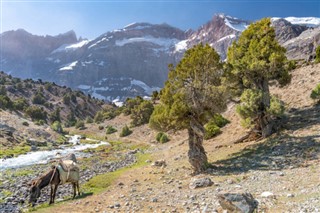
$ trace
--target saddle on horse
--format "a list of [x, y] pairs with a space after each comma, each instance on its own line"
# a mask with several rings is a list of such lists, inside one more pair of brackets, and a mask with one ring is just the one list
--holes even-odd
[[72, 160], [60, 160], [57, 167], [58, 170], [60, 175], [61, 184], [63, 184], [69, 182], [75, 182], [79, 181], [80, 177], [79, 172], [80, 170], [76, 162]]

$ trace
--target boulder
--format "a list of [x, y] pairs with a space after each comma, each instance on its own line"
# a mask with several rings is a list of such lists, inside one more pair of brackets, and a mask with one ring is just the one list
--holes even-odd
[[196, 178], [192, 179], [191, 183], [189, 184], [189, 188], [192, 189], [204, 187], [207, 187], [213, 185], [213, 183], [211, 179], [207, 177], [203, 178]]
[[231, 212], [251, 213], [258, 207], [258, 202], [253, 198], [252, 194], [248, 193], [225, 193], [223, 194], [218, 194], [217, 198], [218, 196], [219, 203], [224, 210], [227, 210]]

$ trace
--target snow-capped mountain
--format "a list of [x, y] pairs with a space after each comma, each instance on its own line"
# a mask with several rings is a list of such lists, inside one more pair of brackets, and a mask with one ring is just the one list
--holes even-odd
[[[225, 60], [228, 47], [241, 35], [242, 31], [246, 29], [250, 22], [222, 14], [217, 14], [208, 22], [195, 31], [190, 30], [184, 31], [166, 24], [133, 23], [120, 29], [105, 33], [93, 40], [78, 39], [73, 31], [55, 36], [35, 36], [23, 30], [5, 32], [1, 34], [2, 48], [1, 66], [4, 71], [18, 77], [40, 79], [81, 90], [95, 97], [109, 101], [122, 101], [129, 97], [138, 96], [149, 96], [153, 91], [161, 88], [167, 78], [168, 70], [167, 66], [171, 63], [176, 64], [182, 57], [185, 51], [200, 42], [209, 44], [220, 54], [221, 60]], [[315, 54], [315, 49], [320, 43], [320, 18], [299, 18], [290, 17], [286, 18], [272, 18], [272, 24], [275, 28], [277, 39], [287, 50], [287, 56], [291, 59], [308, 59]]]

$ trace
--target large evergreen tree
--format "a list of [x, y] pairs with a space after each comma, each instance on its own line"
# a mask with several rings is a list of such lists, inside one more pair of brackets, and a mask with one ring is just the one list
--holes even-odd
[[203, 140], [205, 131], [204, 126], [212, 116], [225, 110], [226, 106], [224, 98], [224, 91], [221, 85], [222, 66], [219, 55], [208, 45], [200, 44], [186, 51], [184, 57], [176, 67], [170, 65], [169, 77], [161, 93], [160, 104], [156, 106], [154, 111], [150, 119], [150, 126], [156, 129], [164, 131], [171, 129], [178, 130], [187, 129], [189, 138], [189, 149], [188, 153], [189, 161], [194, 168], [195, 174], [204, 171], [208, 165], [207, 158], [203, 145]]
[[255, 127], [255, 129], [262, 137], [266, 137], [273, 132], [272, 112], [280, 112], [271, 108], [280, 104], [275, 98], [271, 98], [269, 90], [269, 80], [276, 80], [281, 86], [290, 82], [290, 76], [288, 72], [291, 68], [292, 63], [289, 63], [285, 55], [286, 50], [278, 44], [275, 35], [275, 30], [271, 25], [270, 18], [266, 18], [250, 25], [241, 35], [238, 41], [234, 42], [228, 51], [227, 60], [228, 63], [227, 80], [230, 86], [230, 90], [239, 95], [242, 94], [241, 99], [241, 103], [237, 110], [247, 123]]

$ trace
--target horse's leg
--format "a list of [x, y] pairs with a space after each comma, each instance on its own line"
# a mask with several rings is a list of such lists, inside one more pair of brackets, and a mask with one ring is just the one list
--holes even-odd
[[53, 203], [53, 197], [54, 189], [54, 185], [52, 184], [50, 185], [51, 189], [50, 194], [50, 198], [49, 205]]
[[78, 196], [80, 196], [79, 182], [78, 180], [76, 183], [78, 191]]
[[53, 203], [54, 203], [57, 190], [58, 186], [58, 184], [53, 185], [56, 187], [54, 187], [53, 198]]
[[75, 198], [76, 194], [76, 183], [72, 183], [73, 189], [73, 200]]

